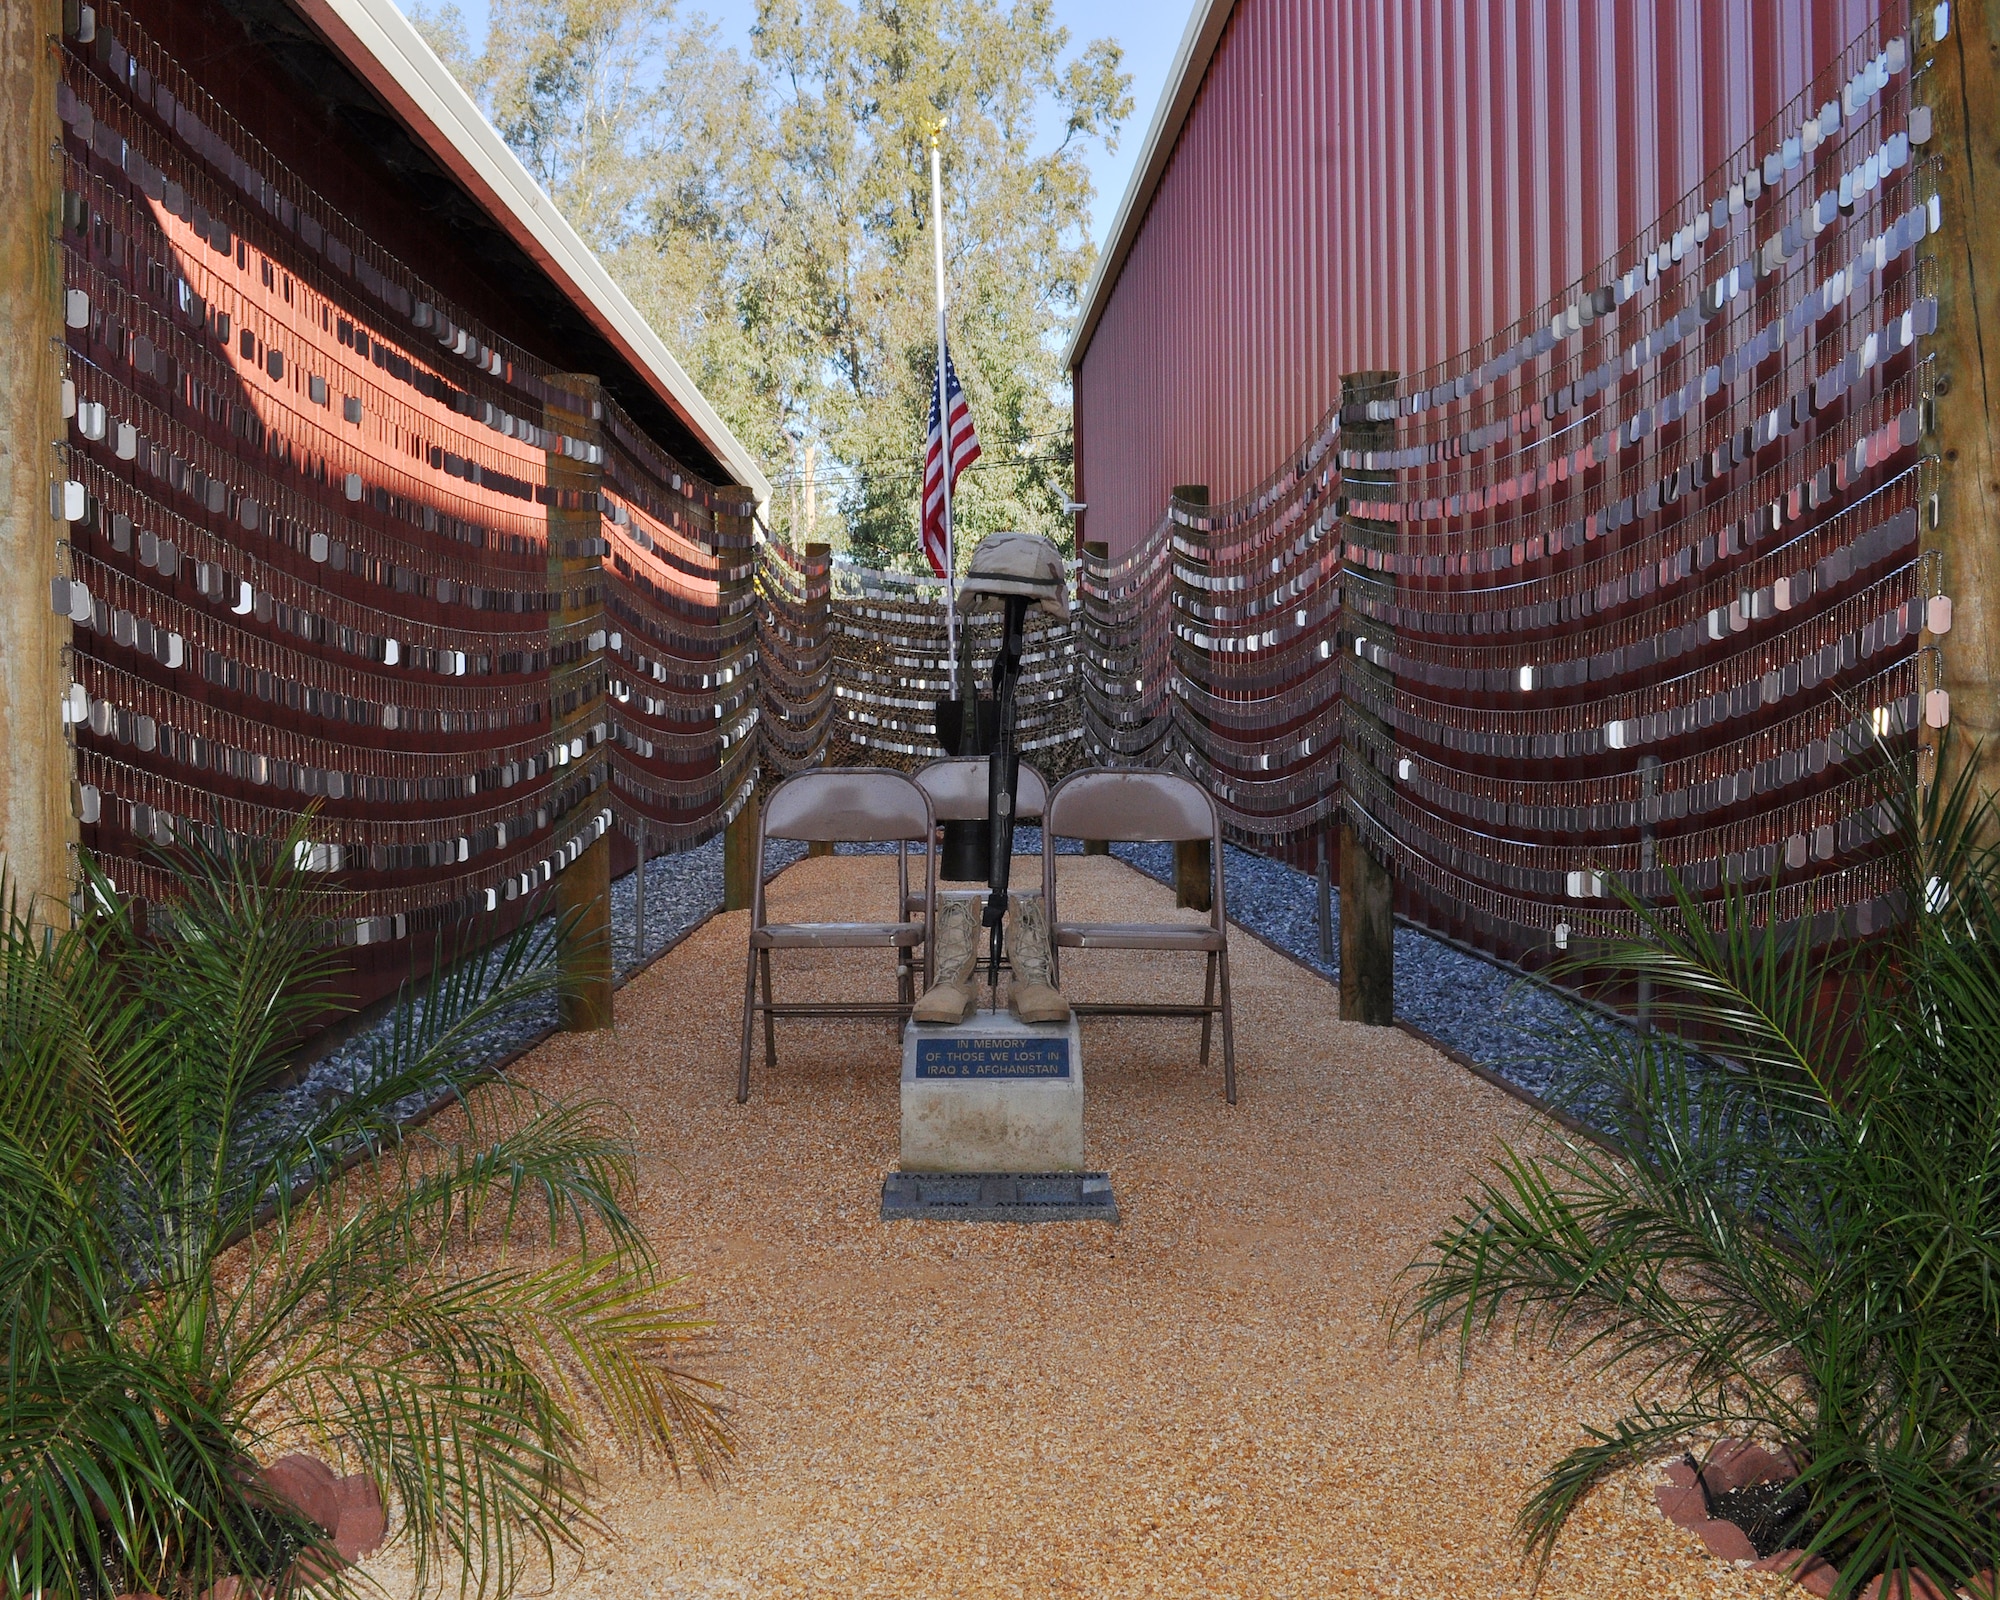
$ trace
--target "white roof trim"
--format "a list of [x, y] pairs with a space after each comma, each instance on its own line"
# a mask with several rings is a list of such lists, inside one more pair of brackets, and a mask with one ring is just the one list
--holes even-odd
[[1170, 160], [1220, 38], [1233, 12], [1235, 0], [1195, 0], [1194, 7], [1123, 197], [1083, 295], [1078, 320], [1065, 357], [1066, 368], [1073, 372], [1081, 361]]
[[760, 502], [770, 499], [770, 482], [659, 338], [410, 22], [390, 0], [292, 0], [348, 64], [391, 106], [418, 138], [495, 217], [710, 450], [737, 482], [752, 489]]

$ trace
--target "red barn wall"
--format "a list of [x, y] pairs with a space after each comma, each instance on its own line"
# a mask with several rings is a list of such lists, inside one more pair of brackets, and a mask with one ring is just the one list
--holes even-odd
[[1080, 536], [1126, 550], [1158, 522], [1174, 484], [1206, 483], [1217, 502], [1244, 494], [1274, 470], [1332, 405], [1342, 371], [1423, 369], [1494, 335], [1590, 273], [1750, 137], [1883, 9], [1875, 0], [1349, 0], [1239, 0], [1074, 376]]

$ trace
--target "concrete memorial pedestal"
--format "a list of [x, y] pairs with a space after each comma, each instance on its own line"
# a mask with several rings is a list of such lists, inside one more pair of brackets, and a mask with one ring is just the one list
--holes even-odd
[[884, 1219], [925, 1216], [975, 1220], [1118, 1219], [1107, 1176], [1084, 1171], [1084, 1091], [1079, 1030], [1075, 1017], [1062, 1024], [1028, 1025], [1009, 1013], [981, 1011], [953, 1027], [906, 1026], [901, 1087], [901, 1170], [885, 1179], [882, 1207]]
[[1082, 1169], [1084, 1092], [1079, 1031], [1074, 1016], [1066, 1024], [1030, 1026], [1007, 1013], [980, 1012], [950, 1028], [906, 1025], [901, 1086], [901, 1169], [906, 1172], [992, 1173], [1077, 1171]]

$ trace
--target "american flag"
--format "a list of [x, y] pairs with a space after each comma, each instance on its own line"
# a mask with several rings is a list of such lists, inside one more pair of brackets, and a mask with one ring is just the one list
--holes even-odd
[[[924, 464], [921, 537], [924, 553], [938, 576], [949, 577], [945, 511], [946, 493], [937, 387], [933, 384]], [[950, 421], [950, 492], [956, 494], [960, 473], [982, 454], [968, 404], [947, 349], [945, 356], [945, 392]]]

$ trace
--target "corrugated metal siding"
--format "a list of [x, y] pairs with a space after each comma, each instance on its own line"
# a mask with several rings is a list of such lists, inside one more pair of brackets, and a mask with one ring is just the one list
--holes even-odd
[[1492, 336], [1582, 277], [1752, 135], [1876, 14], [1873, 0], [1579, 0], [1240, 0], [1075, 378], [1079, 499], [1088, 503], [1081, 536], [1127, 549], [1158, 521], [1173, 484], [1206, 483], [1217, 501], [1244, 493], [1273, 471], [1331, 405], [1341, 371], [1381, 368], [1415, 372]]

